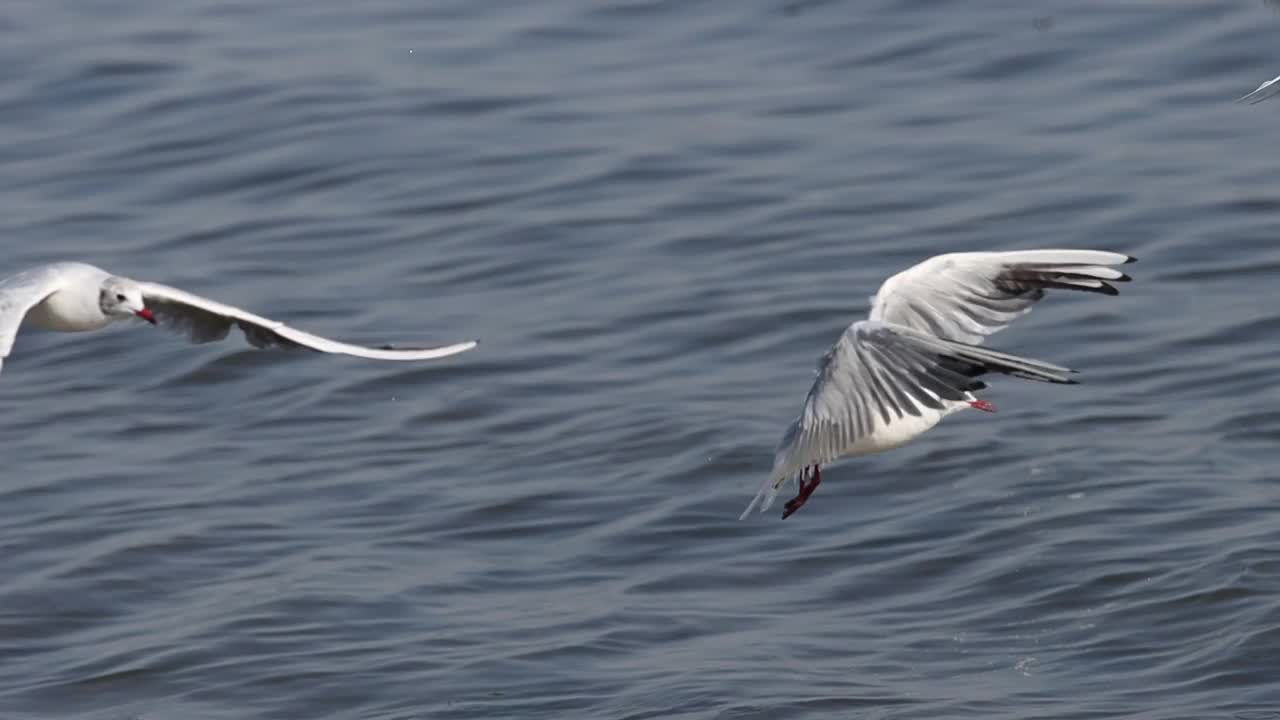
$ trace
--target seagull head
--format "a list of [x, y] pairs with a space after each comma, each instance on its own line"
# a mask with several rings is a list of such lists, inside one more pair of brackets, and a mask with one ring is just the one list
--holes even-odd
[[151, 310], [146, 307], [141, 289], [138, 284], [125, 278], [115, 277], [109, 277], [102, 284], [99, 297], [99, 306], [104, 315], [114, 318], [125, 318], [133, 316], [139, 317], [154, 325], [156, 320]]

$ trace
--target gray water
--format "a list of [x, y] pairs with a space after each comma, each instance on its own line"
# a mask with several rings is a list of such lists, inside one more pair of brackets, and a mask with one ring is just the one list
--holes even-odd
[[[562, 0], [102, 2], [10, 2], [0, 16], [0, 226], [4, 271], [71, 258], [237, 303], [316, 332], [365, 343], [483, 341], [476, 351], [436, 363], [400, 364], [249, 349], [239, 338], [198, 348], [139, 323], [84, 335], [24, 332], [0, 380], [0, 719], [490, 718], [1274, 718], [1280, 711], [1280, 363], [1280, 152], [1280, 100], [1249, 107], [1231, 101], [1280, 72], [1280, 13], [1269, 3], [1029, 2]], [[1088, 246], [1139, 256], [1120, 298], [1059, 294], [993, 340], [993, 347], [1076, 367], [1086, 383], [1068, 388], [999, 378], [987, 394], [999, 413], [960, 413], [912, 446], [831, 466], [806, 509], [782, 523], [776, 513], [737, 521], [810, 384], [814, 363], [888, 275], [938, 252]]]

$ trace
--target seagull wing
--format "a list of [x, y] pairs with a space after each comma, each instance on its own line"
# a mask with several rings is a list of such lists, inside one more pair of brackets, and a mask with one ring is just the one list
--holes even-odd
[[52, 294], [62, 287], [62, 276], [55, 266], [44, 266], [21, 272], [0, 280], [0, 366], [10, 353], [17, 333], [28, 312]]
[[140, 283], [145, 306], [151, 310], [159, 324], [187, 335], [193, 342], [202, 343], [224, 339], [233, 326], [238, 326], [250, 344], [256, 347], [304, 348], [314, 351], [373, 359], [406, 361], [442, 358], [472, 349], [478, 344], [474, 341], [432, 348], [373, 348], [336, 341], [302, 331], [256, 314], [168, 286], [154, 283]]
[[1115, 295], [1119, 292], [1111, 283], [1131, 280], [1126, 274], [1110, 266], [1132, 262], [1134, 258], [1119, 253], [1090, 250], [1031, 250], [1027, 251], [956, 253], [936, 256], [887, 279], [872, 300], [870, 319], [909, 327], [946, 339], [969, 343], [980, 343], [986, 335], [999, 331], [1026, 312], [1052, 288]]
[[1279, 76], [1268, 81], [1264, 82], [1255, 90], [1237, 99], [1237, 102], [1253, 104], [1260, 102], [1280, 92], [1280, 85], [1276, 84], [1280, 80]]
[[798, 417], [787, 430], [776, 451], [773, 471], [741, 517], [745, 518], [756, 506], [766, 512], [785, 482], [809, 466], [826, 464], [847, 453], [857, 442], [912, 416], [944, 412], [949, 403], [967, 401], [968, 393], [986, 386], [976, 377], [992, 372], [1052, 383], [1073, 384], [1067, 368], [934, 337], [911, 328], [872, 321], [859, 321], [848, 327], [832, 349], [819, 361], [817, 376]]

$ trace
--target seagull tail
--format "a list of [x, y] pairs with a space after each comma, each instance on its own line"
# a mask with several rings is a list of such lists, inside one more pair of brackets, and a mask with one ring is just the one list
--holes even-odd
[[747, 507], [739, 517], [741, 521], [758, 508], [761, 513], [768, 511], [783, 487], [791, 480], [796, 479], [796, 473], [812, 462], [812, 458], [797, 457], [797, 445], [800, 441], [801, 433], [801, 419], [797, 417], [786, 430], [775, 452], [773, 468], [769, 476], [760, 486], [758, 491]]
[[757, 493], [740, 516], [738, 520], [742, 520], [758, 508], [761, 513], [766, 512], [772, 506], [786, 478], [773, 476], [765, 480], [760, 487]]

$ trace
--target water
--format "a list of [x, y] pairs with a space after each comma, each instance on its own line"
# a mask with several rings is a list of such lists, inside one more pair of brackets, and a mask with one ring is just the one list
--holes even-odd
[[[1271, 293], [1280, 264], [1280, 101], [1245, 107], [1230, 102], [1280, 72], [1280, 16], [1270, 4], [841, 2], [822, 1], [275, 2], [12, 3], [0, 24], [0, 226], [6, 271], [72, 258], [229, 300], [321, 333], [368, 343], [483, 341], [474, 353], [414, 366], [247, 350], [240, 340], [195, 348], [139, 324], [82, 336], [24, 333], [0, 377], [0, 715], [7, 719], [436, 718], [1270, 718], [1280, 711], [1280, 483], [1275, 472], [1280, 322]], [[1122, 297], [1056, 296], [996, 338], [993, 346], [1082, 369], [1087, 384], [1061, 388], [1006, 379], [987, 394], [1001, 412], [952, 417], [915, 446], [829, 467], [822, 488], [795, 518], [735, 520], [770, 465], [772, 447], [804, 398], [815, 362], [887, 275], [937, 252], [1061, 246], [1113, 249], [1141, 257]]]

